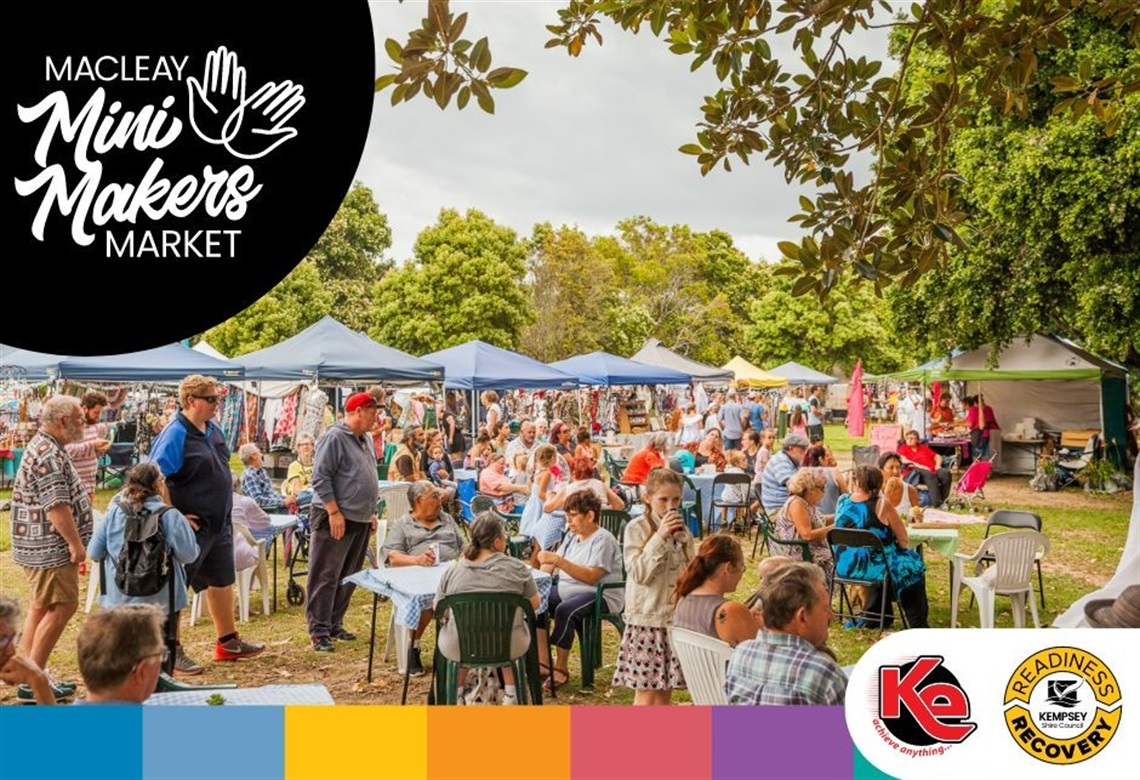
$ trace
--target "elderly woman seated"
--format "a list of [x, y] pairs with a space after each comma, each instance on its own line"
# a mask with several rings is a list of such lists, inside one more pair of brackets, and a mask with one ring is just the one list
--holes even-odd
[[528, 484], [519, 484], [512, 481], [506, 474], [506, 461], [504, 455], [498, 452], [488, 454], [485, 467], [480, 472], [478, 484], [480, 492], [489, 496], [493, 499], [497, 509], [505, 513], [513, 513], [516, 507], [516, 503], [520, 503], [516, 496], [529, 496], [532, 487]]
[[[470, 529], [470, 538], [456, 564], [448, 568], [440, 580], [432, 609], [446, 596], [465, 593], [516, 593], [528, 599], [532, 607], [537, 610], [541, 600], [530, 568], [523, 562], [506, 555], [507, 533], [501, 518], [493, 512], [483, 512], [477, 516]], [[517, 610], [511, 636], [510, 655], [513, 660], [526, 653], [530, 645], [530, 632], [524, 622], [521, 610]], [[438, 641], [441, 654], [452, 661], [459, 661], [459, 635], [453, 621], [442, 623]], [[517, 695], [513, 671], [509, 666], [503, 669], [504, 689], [503, 705], [517, 704]], [[459, 675], [460, 688], [464, 685], [468, 670], [461, 667]]]
[[910, 430], [905, 433], [905, 442], [897, 450], [903, 465], [903, 479], [910, 484], [923, 484], [927, 489], [931, 506], [940, 507], [949, 494], [952, 478], [950, 471], [942, 466], [943, 457], [925, 444], [921, 443], [918, 431]]
[[[818, 504], [824, 495], [826, 482], [824, 474], [818, 469], [801, 469], [793, 474], [787, 484], [789, 497], [773, 519], [772, 535], [784, 541], [801, 540], [808, 542], [812, 561], [821, 567], [830, 585], [834, 569], [832, 555], [826, 537], [833, 521], [832, 516], [820, 514]], [[794, 559], [803, 559], [803, 548], [798, 545], [781, 544], [769, 540], [770, 551], [774, 555], [788, 556]]]
[[263, 467], [263, 455], [256, 444], [248, 443], [239, 448], [239, 457], [244, 467], [241, 477], [241, 486], [243, 494], [255, 500], [258, 505], [267, 511], [279, 510], [284, 507], [294, 506], [297, 500], [295, 495], [282, 495], [275, 490], [268, 474]]

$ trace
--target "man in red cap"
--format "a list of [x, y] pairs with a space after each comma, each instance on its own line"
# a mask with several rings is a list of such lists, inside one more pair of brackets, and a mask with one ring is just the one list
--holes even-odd
[[360, 570], [366, 555], [370, 535], [377, 527], [375, 509], [378, 493], [376, 466], [377, 458], [370, 432], [376, 419], [378, 406], [374, 396], [359, 391], [346, 399], [344, 419], [330, 427], [317, 442], [311, 483], [314, 494], [310, 520], [312, 532], [308, 578], [309, 588], [306, 613], [313, 649], [318, 652], [332, 652], [335, 648], [333, 640], [350, 641], [357, 638], [342, 625], [355, 585], [342, 584], [343, 579]]

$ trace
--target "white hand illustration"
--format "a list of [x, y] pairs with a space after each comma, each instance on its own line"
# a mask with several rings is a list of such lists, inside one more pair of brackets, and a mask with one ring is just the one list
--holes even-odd
[[236, 52], [231, 52], [224, 46], [219, 46], [217, 50], [208, 53], [202, 80], [192, 77], [187, 80], [189, 99], [189, 115], [192, 128], [202, 140], [215, 145], [224, 144], [239, 132], [242, 122], [242, 113], [246, 98], [246, 69], [239, 65]]
[[226, 148], [236, 157], [247, 160], [259, 159], [270, 153], [282, 144], [298, 135], [297, 129], [286, 125], [305, 104], [304, 87], [287, 80], [280, 83], [268, 82], [247, 98], [226, 123], [223, 129]]

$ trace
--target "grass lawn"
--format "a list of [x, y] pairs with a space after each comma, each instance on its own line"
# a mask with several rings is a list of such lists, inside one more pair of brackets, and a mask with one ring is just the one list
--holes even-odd
[[[223, 681], [249, 686], [277, 683], [321, 682], [328, 687], [338, 703], [382, 704], [399, 702], [402, 679], [391, 665], [378, 661], [373, 683], [366, 682], [368, 634], [372, 603], [371, 594], [356, 592], [345, 625], [362, 637], [354, 643], [339, 643], [334, 654], [318, 654], [311, 651], [302, 607], [287, 606], [284, 596], [287, 571], [280, 565], [278, 612], [262, 616], [256, 592], [251, 623], [238, 627], [249, 639], [268, 643], [268, 652], [257, 658], [232, 664], [212, 663], [213, 631], [208, 618], [191, 627], [185, 614], [182, 621], [183, 640], [191, 656], [208, 668], [196, 682]], [[1047, 605], [1040, 616], [1045, 626], [1079, 597], [1105, 583], [1114, 572], [1126, 538], [1132, 493], [1110, 496], [1088, 495], [1074, 489], [1061, 493], [1033, 493], [1026, 477], [997, 477], [986, 488], [987, 497], [992, 507], [1030, 509], [1043, 517], [1043, 528], [1053, 546], [1043, 563]], [[604, 667], [597, 672], [595, 691], [581, 691], [577, 651], [571, 654], [571, 680], [549, 704], [630, 703], [632, 691], [609, 687], [620, 638], [612, 628], [604, 629]], [[927, 582], [931, 626], [949, 627], [949, 577], [947, 561], [936, 552], [926, 552]], [[833, 624], [829, 642], [843, 665], [853, 664], [880, 635], [874, 630], [847, 630]], [[9, 522], [6, 516], [0, 526], [0, 591], [23, 598], [27, 591], [23, 571], [11, 563]], [[80, 619], [71, 621], [50, 662], [58, 678], [78, 680], [75, 653], [75, 639]], [[849, 438], [841, 425], [827, 426], [827, 439], [843, 465], [850, 462], [850, 447], [867, 441]], [[982, 524], [962, 528], [960, 551], [975, 551], [985, 529]], [[384, 644], [391, 606], [386, 602], [381, 604], [377, 622], [377, 655]], [[750, 565], [736, 595], [745, 598], [758, 587], [755, 567]], [[998, 599], [997, 626], [1013, 626], [1008, 599]], [[429, 677], [413, 681], [408, 701], [423, 703]], [[967, 611], [964, 602], [959, 622], [965, 627], [978, 626], [977, 607]], [[14, 690], [0, 687], [0, 703], [13, 703]], [[104, 508], [115, 491], [98, 492], [96, 504]], [[424, 659], [430, 658], [432, 631], [425, 636]], [[10, 490], [0, 492], [0, 501], [10, 497]], [[745, 545], [746, 554], [752, 550], [750, 540]]]

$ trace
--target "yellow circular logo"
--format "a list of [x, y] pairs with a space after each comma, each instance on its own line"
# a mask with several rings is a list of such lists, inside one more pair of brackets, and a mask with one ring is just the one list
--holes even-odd
[[1023, 661], [1013, 673], [1007, 685], [1004, 700], [1006, 724], [1015, 740], [1026, 753], [1046, 763], [1064, 765], [1079, 763], [1093, 757], [1105, 747], [1118, 730], [1122, 710], [1120, 686], [1112, 672], [1097, 656], [1075, 647], [1053, 647], [1036, 653]]

